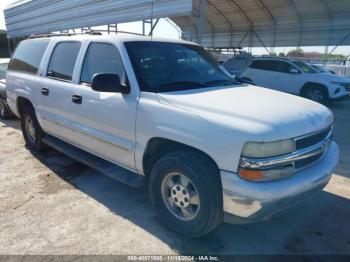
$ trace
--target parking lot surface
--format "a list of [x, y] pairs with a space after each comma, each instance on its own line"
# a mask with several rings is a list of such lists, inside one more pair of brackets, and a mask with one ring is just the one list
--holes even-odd
[[341, 159], [330, 182], [326, 188], [294, 208], [271, 220], [261, 223], [246, 225], [223, 225], [210, 235], [199, 239], [188, 239], [166, 230], [157, 219], [148, 199], [147, 189], [139, 190], [127, 187], [86, 167], [53, 150], [34, 155], [25, 148], [18, 120], [0, 121], [0, 254], [74, 254], [78, 255], [101, 254], [216, 254], [233, 254], [237, 255], [260, 254], [350, 254], [350, 101], [336, 102], [330, 106], [335, 115], [335, 139], [341, 149]]

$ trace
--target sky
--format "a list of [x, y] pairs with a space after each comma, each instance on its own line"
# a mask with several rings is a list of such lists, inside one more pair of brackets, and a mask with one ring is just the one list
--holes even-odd
[[[161, 19], [154, 31], [154, 36], [159, 37], [175, 38], [179, 38], [180, 34], [178, 30], [173, 27], [170, 23], [163, 19]], [[123, 31], [141, 33], [142, 31], [142, 27], [140, 22], [132, 22], [134, 23], [129, 23], [118, 25], [118, 29]], [[0, 0], [0, 29], [6, 29], [3, 13], [3, 9], [10, 4], [18, 0]], [[350, 57], [350, 46], [340, 46], [333, 52], [337, 54], [342, 54]], [[308, 52], [311, 51], [316, 51], [321, 53], [325, 52], [324, 47], [302, 47], [303, 50]], [[252, 51], [254, 55], [262, 55], [267, 54], [265, 48], [253, 48]], [[275, 48], [275, 51], [277, 54], [281, 52], [287, 53], [289, 51], [296, 48], [292, 47], [284, 47], [282, 48]], [[329, 50], [333, 49], [332, 45]]]

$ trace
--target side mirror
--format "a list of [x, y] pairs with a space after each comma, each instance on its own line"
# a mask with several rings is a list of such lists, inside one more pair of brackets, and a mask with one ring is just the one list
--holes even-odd
[[93, 77], [91, 85], [91, 88], [96, 91], [100, 92], [119, 93], [126, 94], [130, 93], [130, 87], [121, 83], [120, 78], [118, 74], [108, 73], [98, 73], [93, 76]]
[[294, 74], [299, 74], [300, 73], [299, 70], [295, 69], [296, 68], [291, 68], [289, 71], [289, 73]]

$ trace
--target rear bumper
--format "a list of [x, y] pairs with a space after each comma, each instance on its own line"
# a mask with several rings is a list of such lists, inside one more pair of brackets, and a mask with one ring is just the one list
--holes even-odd
[[0, 102], [3, 103], [4, 107], [5, 105], [5, 108], [9, 114], [9, 116], [12, 116], [10, 117], [14, 116], [14, 115], [11, 110], [7, 102], [7, 99], [5, 99], [1, 97], [0, 98]]
[[17, 107], [15, 103], [15, 101], [14, 103], [11, 99], [10, 100], [8, 96], [7, 98], [7, 103], [8, 107], [12, 113], [14, 115], [18, 118], [20, 118], [19, 112], [17, 112]]
[[225, 218], [225, 222], [239, 224], [256, 222], [265, 220], [287, 208], [315, 192], [323, 188], [329, 181], [333, 171], [337, 164], [339, 157], [339, 150], [337, 144], [332, 142], [328, 151], [323, 158], [313, 165], [298, 172], [291, 178], [283, 180], [267, 182], [250, 182], [242, 179], [237, 175], [231, 172], [221, 171], [221, 176], [223, 187], [223, 195]]

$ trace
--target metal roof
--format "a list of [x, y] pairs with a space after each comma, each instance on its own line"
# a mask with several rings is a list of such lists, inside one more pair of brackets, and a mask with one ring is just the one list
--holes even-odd
[[190, 15], [192, 8], [192, 1], [186, 0], [117, 0], [53, 0], [49, 1], [45, 0], [26, 0], [19, 1], [4, 10], [5, 21], [9, 38], [32, 35], [30, 34], [40, 34], [69, 29], [120, 23], [136, 21], [153, 18], [159, 18], [171, 16]]
[[[222, 48], [236, 46], [250, 46], [254, 47], [271, 46], [312, 46], [335, 45], [350, 45], [350, 0], [207, 0], [206, 6], [205, 23], [205, 31], [202, 37], [202, 45], [209, 47], [218, 47]], [[190, 38], [191, 21], [185, 16], [180, 17], [172, 17], [175, 23], [182, 29], [185, 36]], [[200, 4], [200, 0], [193, 0], [194, 18], [199, 17]], [[198, 19], [192, 19], [195, 25], [193, 31], [196, 39], [196, 22], [198, 25]]]
[[[182, 30], [185, 38], [194, 40], [198, 39], [197, 32], [203, 30], [201, 44], [207, 47], [224, 48], [236, 46], [268, 47], [273, 46], [304, 46], [327, 45], [350, 45], [350, 0], [205, 0], [117, 0], [53, 0], [49, 1], [43, 0], [23, 0], [11, 6], [4, 11], [9, 38], [82, 27], [111, 24], [143, 20], [152, 18], [170, 17]], [[201, 10], [205, 11], [205, 27], [200, 26]], [[204, 1], [205, 9], [201, 8]]]

